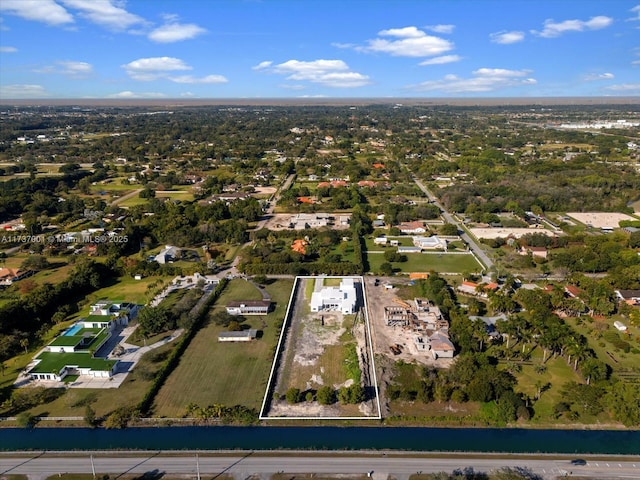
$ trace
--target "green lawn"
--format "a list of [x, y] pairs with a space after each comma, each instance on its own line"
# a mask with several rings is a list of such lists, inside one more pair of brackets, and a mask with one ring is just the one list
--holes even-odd
[[[483, 269], [471, 254], [422, 253], [417, 253], [413, 254], [406, 254], [407, 258], [407, 262], [391, 263], [395, 271], [404, 273], [417, 272], [430, 272], [428, 271], [457, 273], [468, 272], [475, 272]], [[370, 271], [375, 273], [380, 271], [380, 266], [386, 262], [383, 253], [369, 253], [367, 256]]]
[[[534, 414], [531, 420], [531, 424], [566, 423], [566, 420], [555, 420], [553, 413], [553, 406], [562, 400], [561, 388], [566, 383], [572, 381], [583, 383], [582, 378], [567, 363], [565, 358], [559, 357], [549, 359], [544, 365], [547, 369], [541, 373], [536, 373], [535, 366], [542, 364], [543, 354], [541, 349], [535, 348], [531, 356], [531, 364], [523, 365], [521, 371], [515, 375], [518, 381], [515, 390], [526, 394], [534, 399], [538, 387], [550, 384], [549, 388], [543, 388], [539, 400], [535, 402], [533, 406]], [[515, 345], [514, 349], [520, 349], [521, 345]]]
[[[567, 318], [563, 320], [577, 331], [588, 339], [589, 345], [595, 352], [598, 358], [608, 364], [614, 373], [621, 371], [634, 371], [640, 374], [640, 327], [631, 325], [627, 320], [621, 317], [611, 317], [604, 320], [594, 320], [590, 317], [585, 316], [580, 318]], [[617, 348], [607, 339], [610, 335], [619, 337], [629, 343], [631, 347], [631, 351], [627, 353]], [[627, 333], [618, 332], [613, 325], [615, 320], [621, 320], [628, 328]]]
[[[209, 322], [197, 334], [182, 357], [180, 363], [167, 380], [157, 396], [154, 406], [154, 415], [162, 417], [178, 417], [184, 415], [186, 407], [191, 401], [203, 407], [217, 403], [229, 406], [240, 404], [259, 409], [261, 405], [285, 312], [293, 284], [292, 280], [279, 280], [265, 287], [275, 303], [275, 310], [266, 316], [247, 316], [245, 324], [262, 331], [262, 337], [254, 341], [245, 343], [217, 343], [218, 334], [226, 329]], [[210, 315], [223, 308], [230, 301], [261, 299], [261, 293], [249, 283], [239, 278], [231, 281], [212, 309]]]
[[127, 276], [117, 278], [114, 284], [96, 291], [87, 297], [89, 303], [96, 303], [94, 302], [101, 299], [118, 300], [140, 304], [144, 304], [148, 301], [149, 297], [147, 293], [147, 289], [148, 285], [155, 282], [160, 278], [165, 282], [174, 277], [161, 277], [155, 276], [142, 278], [141, 280], [135, 280], [133, 277]]

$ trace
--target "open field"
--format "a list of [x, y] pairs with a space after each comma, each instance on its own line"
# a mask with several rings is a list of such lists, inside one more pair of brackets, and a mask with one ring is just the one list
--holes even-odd
[[[614, 318], [608, 318], [604, 320], [595, 320], [587, 316], [579, 318], [565, 317], [564, 321], [589, 340], [589, 346], [595, 351], [598, 358], [607, 363], [615, 374], [621, 371], [634, 371], [640, 379], [640, 327], [631, 325], [629, 321], [619, 316]], [[608, 338], [617, 338], [624, 339], [631, 347], [630, 352], [625, 352], [615, 347]], [[628, 328], [626, 333], [619, 332], [613, 325], [614, 320], [621, 320]]]
[[[276, 344], [278, 339], [292, 284], [292, 280], [278, 280], [265, 287], [275, 303], [275, 310], [265, 316], [246, 316], [245, 325], [262, 331], [262, 337], [252, 342], [228, 343], [218, 343], [218, 334], [227, 329], [212, 322], [207, 323], [196, 335], [181, 359], [180, 363], [167, 380], [157, 396], [154, 406], [154, 415], [162, 417], [179, 417], [184, 415], [186, 406], [192, 402], [200, 406], [219, 404], [230, 406], [239, 404], [258, 409], [262, 401]], [[222, 309], [231, 301], [262, 299], [260, 292], [248, 282], [240, 279], [236, 279], [231, 281], [216, 303], [209, 316]]]
[[[554, 415], [554, 405], [563, 400], [561, 389], [565, 383], [572, 381], [583, 383], [582, 379], [579, 374], [574, 371], [572, 366], [567, 365], [566, 359], [560, 357], [550, 358], [544, 364], [545, 370], [538, 374], [535, 370], [535, 365], [542, 365], [543, 353], [541, 349], [537, 348], [532, 352], [530, 361], [523, 364], [521, 371], [515, 374], [519, 384], [514, 390], [527, 394], [530, 398], [535, 398], [537, 387], [541, 388], [541, 396], [533, 405], [534, 414], [529, 422], [537, 424], [567, 423], [562, 419], [556, 419]], [[581, 422], [592, 423], [598, 420], [594, 418], [581, 418]], [[513, 345], [514, 349], [520, 349], [521, 345]]]
[[141, 280], [136, 280], [132, 277], [128, 276], [124, 276], [117, 279], [112, 285], [98, 290], [87, 297], [88, 302], [91, 303], [100, 299], [122, 300], [139, 304], [145, 304], [149, 299], [147, 292], [148, 285], [156, 282], [160, 279], [167, 282], [174, 277], [162, 277], [154, 276], [142, 278]]
[[588, 226], [599, 229], [604, 228], [619, 228], [619, 222], [625, 220], [638, 220], [638, 219], [626, 214], [613, 212], [568, 212], [567, 215]]
[[486, 239], [505, 238], [510, 237], [519, 238], [527, 234], [539, 233], [551, 236], [556, 236], [556, 234], [550, 230], [543, 228], [511, 228], [500, 227], [496, 228], [469, 228], [469, 230], [477, 239]]
[[[407, 255], [407, 262], [392, 263], [394, 271], [403, 273], [418, 272], [428, 272], [430, 271], [451, 273], [474, 272], [482, 270], [482, 266], [477, 261], [471, 254], [423, 253], [411, 253]], [[368, 252], [367, 257], [370, 272], [380, 273], [380, 266], [386, 262], [383, 253], [374, 253]]]

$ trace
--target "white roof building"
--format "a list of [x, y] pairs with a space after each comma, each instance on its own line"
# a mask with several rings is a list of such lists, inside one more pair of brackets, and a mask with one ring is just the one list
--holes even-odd
[[310, 307], [312, 312], [317, 312], [325, 310], [337, 310], [344, 314], [350, 314], [355, 313], [357, 301], [357, 296], [353, 278], [343, 278], [339, 287], [325, 287], [318, 291], [313, 292]]
[[440, 249], [447, 250], [447, 244], [446, 240], [440, 238], [434, 235], [429, 237], [417, 236], [413, 237], [413, 241], [414, 245], [419, 247], [423, 249]]

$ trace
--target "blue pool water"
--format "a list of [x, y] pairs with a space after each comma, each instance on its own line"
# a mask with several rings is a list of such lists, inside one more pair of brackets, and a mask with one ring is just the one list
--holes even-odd
[[71, 328], [64, 333], [64, 336], [70, 336], [74, 335], [80, 330], [83, 328], [81, 324], [74, 324]]

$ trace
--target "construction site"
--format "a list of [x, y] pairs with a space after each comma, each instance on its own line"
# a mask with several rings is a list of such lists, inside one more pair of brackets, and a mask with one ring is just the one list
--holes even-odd
[[446, 368], [450, 365], [455, 353], [455, 348], [449, 338], [448, 330], [449, 324], [442, 314], [439, 308], [424, 298], [415, 298], [411, 300], [404, 300], [399, 298], [394, 288], [390, 288], [389, 284], [368, 278], [365, 283], [368, 290], [369, 308], [369, 317], [372, 325], [374, 346], [374, 351], [395, 361], [401, 360], [410, 363], [414, 362]]

